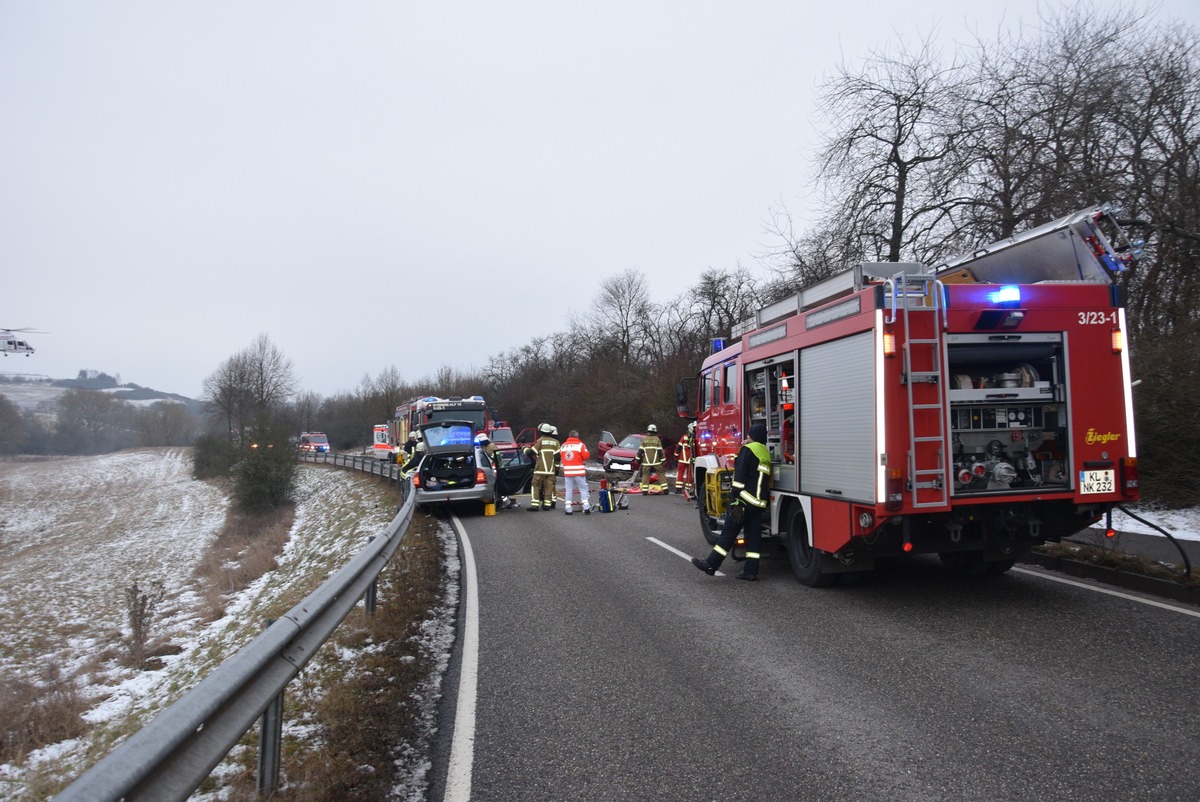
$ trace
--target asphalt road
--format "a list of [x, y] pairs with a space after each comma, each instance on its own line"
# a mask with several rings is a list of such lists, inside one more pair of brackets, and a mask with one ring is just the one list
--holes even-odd
[[[1200, 783], [1200, 616], [1099, 592], [1020, 568], [1001, 577], [967, 578], [947, 574], [932, 558], [871, 576], [850, 587], [816, 590], [795, 583], [784, 556], [764, 562], [760, 583], [735, 581], [736, 564], [726, 562], [727, 576], [707, 577], [651, 537], [687, 555], [707, 552], [692, 506], [678, 496], [631, 498], [631, 509], [610, 514], [504, 511], [493, 517], [463, 515], [478, 575], [479, 647], [470, 788], [474, 800], [899, 800], [1196, 799]], [[444, 798], [462, 655], [455, 656], [447, 684], [429, 799]]]

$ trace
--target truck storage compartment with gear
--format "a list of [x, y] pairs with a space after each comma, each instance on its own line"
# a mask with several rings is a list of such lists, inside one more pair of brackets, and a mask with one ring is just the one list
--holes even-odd
[[1063, 339], [1061, 333], [1025, 333], [1000, 337], [982, 334], [946, 334], [950, 385], [948, 392], [952, 451], [953, 496], [962, 496], [1004, 492], [1035, 492], [1051, 489], [1062, 490], [1070, 488], [1068, 420]]

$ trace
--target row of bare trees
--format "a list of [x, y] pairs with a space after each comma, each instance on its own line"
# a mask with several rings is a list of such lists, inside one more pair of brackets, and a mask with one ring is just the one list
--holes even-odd
[[819, 155], [818, 183], [827, 210], [817, 225], [787, 240], [785, 272], [802, 281], [823, 277], [840, 266], [861, 261], [914, 261], [931, 264], [1083, 208], [1110, 200], [1120, 206], [1131, 235], [1148, 241], [1142, 267], [1124, 280], [1136, 333], [1168, 335], [1198, 317], [1200, 285], [1192, 275], [1200, 253], [1200, 42], [1195, 28], [1176, 22], [1153, 25], [1144, 12], [1131, 9], [1099, 11], [1080, 3], [1044, 19], [1036, 30], [977, 42], [946, 56], [931, 37], [914, 47], [875, 51], [858, 66], [842, 65], [824, 85], [820, 110], [828, 133]]
[[183, 403], [164, 401], [147, 406], [135, 405], [108, 392], [84, 388], [69, 388], [52, 401], [43, 402], [42, 409], [23, 411], [6, 397], [0, 394], [0, 455], [28, 454], [93, 455], [132, 447], [151, 446], [186, 446], [192, 444], [200, 422]]

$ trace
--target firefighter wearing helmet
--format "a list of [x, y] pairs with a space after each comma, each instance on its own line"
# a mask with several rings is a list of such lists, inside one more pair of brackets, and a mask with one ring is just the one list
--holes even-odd
[[408, 458], [403, 465], [402, 470], [406, 476], [409, 475], [416, 470], [424, 456], [425, 448], [423, 433], [417, 430], [412, 436], [414, 444], [413, 448], [408, 454]]
[[695, 436], [696, 422], [694, 421], [688, 424], [686, 433], [677, 443], [675, 453], [677, 467], [676, 492], [685, 494], [690, 500], [695, 495], [693, 483], [693, 461], [695, 449]]
[[643, 494], [662, 494], [666, 489], [664, 465], [665, 457], [662, 441], [657, 434], [657, 428], [655, 424], [648, 425], [637, 454], [641, 467], [640, 489]]
[[735, 459], [732, 486], [734, 497], [726, 511], [725, 523], [717, 542], [705, 559], [692, 558], [693, 565], [710, 576], [715, 574], [736, 543], [738, 534], [744, 531], [746, 547], [745, 565], [738, 579], [757, 581], [761, 551], [761, 524], [769, 502], [771, 459], [766, 445], [767, 431], [763, 424], [754, 424], [749, 431], [749, 439], [744, 442]]
[[534, 463], [534, 469], [531, 487], [531, 498], [530, 511], [536, 511], [553, 509], [556, 505], [556, 471], [559, 460], [560, 443], [553, 435], [555, 428], [546, 422], [538, 426], [539, 438], [525, 450]]

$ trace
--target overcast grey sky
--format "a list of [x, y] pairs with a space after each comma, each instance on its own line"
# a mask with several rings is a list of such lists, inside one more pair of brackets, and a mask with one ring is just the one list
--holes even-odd
[[[198, 397], [204, 377], [263, 331], [292, 359], [304, 389], [332, 395], [393, 364], [410, 381], [433, 375], [440, 366], [483, 367], [491, 356], [566, 328], [569, 313], [587, 313], [597, 281], [631, 268], [645, 272], [654, 301], [673, 299], [707, 267], [751, 266], [770, 240], [763, 228], [773, 206], [804, 214], [815, 144], [814, 90], [842, 58], [856, 64], [872, 49], [934, 31], [945, 48], [1005, 25], [1034, 24], [1045, 0], [809, 3], [792, 0], [582, 3], [524, 0], [504, 2], [61, 2], [0, 0], [0, 327], [35, 327], [51, 333], [29, 336], [38, 353], [0, 361], [0, 372], [26, 371], [65, 379], [88, 367], [161, 390]], [[1200, 21], [1196, 0], [1163, 0], [1156, 20]]]

